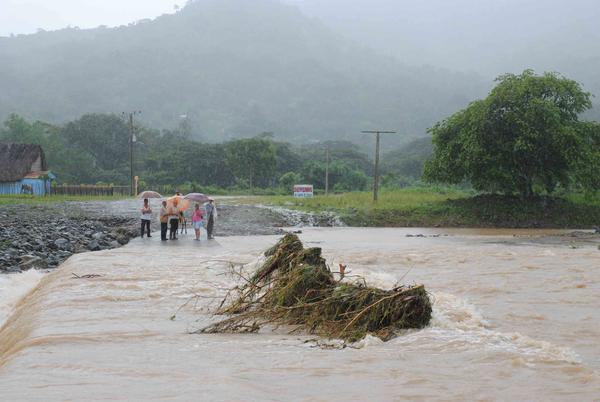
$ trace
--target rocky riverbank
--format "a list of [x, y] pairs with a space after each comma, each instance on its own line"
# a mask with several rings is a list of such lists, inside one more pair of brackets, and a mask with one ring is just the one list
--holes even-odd
[[128, 243], [131, 238], [138, 235], [138, 225], [136, 219], [120, 216], [99, 216], [88, 213], [75, 205], [61, 203], [59, 204], [26, 205], [0, 206], [0, 219], [3, 223], [0, 227], [0, 272], [17, 272], [33, 268], [39, 269], [55, 267], [74, 253], [115, 248]]
[[[139, 235], [139, 218], [140, 200], [130, 200], [76, 202], [42, 203], [35, 205], [22, 205], [0, 206], [0, 273], [17, 272], [33, 268], [38, 269], [54, 268], [74, 253], [112, 249], [128, 243], [130, 239]], [[235, 205], [224, 203], [218, 206], [219, 215], [215, 227], [215, 236], [258, 235], [270, 235], [283, 233], [285, 227], [312, 226], [337, 226], [341, 224], [333, 215], [305, 213], [278, 208], [270, 208], [247, 205]], [[152, 199], [151, 206], [153, 210], [152, 231], [159, 231], [158, 215], [159, 203]], [[187, 230], [194, 232], [190, 224]]]

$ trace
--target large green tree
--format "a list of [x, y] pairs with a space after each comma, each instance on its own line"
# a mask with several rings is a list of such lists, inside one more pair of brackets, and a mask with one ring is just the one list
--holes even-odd
[[87, 114], [72, 122], [69, 122], [63, 129], [63, 138], [72, 147], [78, 148], [82, 152], [87, 153], [91, 158], [93, 167], [104, 170], [117, 170], [127, 165], [129, 150], [129, 142], [130, 130], [125, 120], [116, 115], [110, 114]]
[[533, 71], [527, 70], [518, 75], [508, 74], [499, 77], [497, 85], [485, 99], [473, 102], [465, 109], [438, 123], [430, 130], [435, 148], [433, 158], [425, 164], [425, 180], [450, 183], [470, 182], [476, 190], [509, 194], [516, 192], [526, 199], [542, 191], [551, 193], [559, 183], [567, 187], [575, 182], [585, 186], [597, 184], [590, 181], [583, 181], [576, 172], [581, 171], [582, 157], [593, 158], [594, 153], [589, 149], [598, 145], [590, 138], [597, 129], [597, 125], [580, 121], [578, 115], [592, 107], [590, 94], [584, 91], [578, 83], [554, 73], [535, 75]]
[[227, 164], [236, 177], [241, 179], [247, 181], [251, 188], [256, 186], [263, 187], [274, 184], [270, 182], [273, 177], [277, 164], [275, 147], [272, 141], [266, 138], [256, 137], [231, 141], [225, 145], [225, 159]]

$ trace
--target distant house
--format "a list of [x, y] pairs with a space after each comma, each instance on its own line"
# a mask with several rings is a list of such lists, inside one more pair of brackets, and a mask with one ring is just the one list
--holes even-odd
[[40, 145], [28, 144], [14, 144], [0, 143], [0, 194], [24, 194], [45, 195], [50, 193], [52, 180], [56, 178], [47, 168], [46, 161], [42, 147]]

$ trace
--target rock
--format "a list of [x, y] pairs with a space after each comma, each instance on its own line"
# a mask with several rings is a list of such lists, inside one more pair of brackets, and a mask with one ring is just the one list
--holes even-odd
[[119, 244], [124, 245], [128, 243], [130, 238], [124, 235], [118, 235], [116, 239], [116, 240]]
[[10, 266], [12, 267], [8, 267], [6, 270], [7, 273], [19, 273], [23, 271], [17, 266]]
[[25, 254], [27, 255], [21, 255], [19, 258], [22, 263], [25, 263], [32, 260], [36, 259], [37, 257], [33, 255]]
[[20, 270], [26, 270], [34, 268], [45, 268], [48, 266], [47, 262], [43, 259], [39, 257], [30, 255], [26, 255], [21, 257], [22, 261], [19, 265]]
[[73, 246], [67, 239], [63, 238], [60, 238], [54, 241], [54, 245], [60, 250], [66, 251], [70, 251], [73, 250]]
[[99, 242], [96, 240], [91, 240], [87, 246], [88, 250], [95, 251], [101, 250], [102, 247], [101, 247]]
[[16, 257], [19, 253], [17, 249], [13, 248], [10, 248], [6, 250], [5, 255], [7, 255], [11, 257]]
[[[27, 269], [48, 266], [54, 268], [74, 253], [110, 248], [115, 248], [127, 243], [132, 236], [130, 232], [135, 235], [138, 222], [137, 219], [111, 216], [111, 211], [103, 211], [100, 219], [94, 212], [79, 211], [77, 206], [60, 204], [43, 204], [45, 205], [12, 206], [4, 205], [0, 207], [0, 273], [11, 272], [17, 272]], [[121, 237], [117, 240], [108, 233], [112, 231], [115, 235], [118, 229]]]
[[116, 233], [121, 235], [125, 235], [129, 232], [127, 228], [120, 227], [116, 229]]

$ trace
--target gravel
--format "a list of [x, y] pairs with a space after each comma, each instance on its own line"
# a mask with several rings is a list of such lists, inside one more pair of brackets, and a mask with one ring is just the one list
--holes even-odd
[[[0, 205], [0, 273], [20, 272], [29, 269], [53, 269], [74, 253], [112, 249], [127, 244], [131, 238], [139, 236], [139, 212], [141, 205], [140, 200], [121, 200], [113, 201], [69, 202], [32, 205]], [[284, 233], [284, 228], [303, 226], [337, 226], [341, 224], [335, 216], [310, 214], [278, 208], [246, 205], [218, 204], [218, 215], [214, 231], [214, 236], [257, 235], [272, 235]], [[150, 200], [154, 215], [151, 225], [153, 231], [159, 231], [158, 213], [160, 206], [158, 200]], [[192, 232], [191, 224], [187, 224], [188, 230]]]
[[33, 268], [37, 269], [54, 268], [72, 254], [92, 250], [100, 250], [114, 248], [113, 240], [123, 240], [118, 245], [124, 244], [137, 234], [137, 219], [118, 216], [97, 216], [67, 203], [57, 204], [0, 206], [0, 219], [3, 223], [0, 227], [0, 272], [18, 272]]

